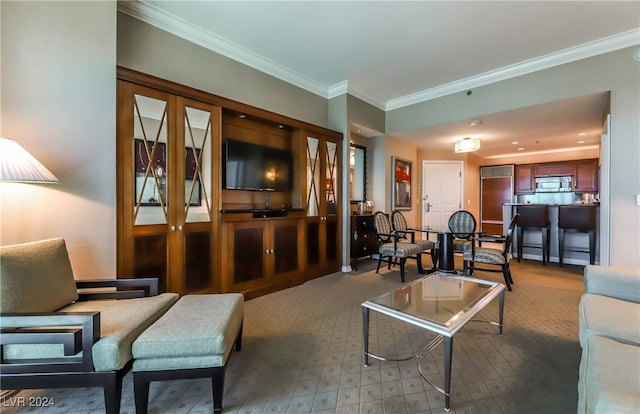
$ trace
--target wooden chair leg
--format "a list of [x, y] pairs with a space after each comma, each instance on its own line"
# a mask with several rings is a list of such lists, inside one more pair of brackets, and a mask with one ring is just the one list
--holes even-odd
[[401, 282], [404, 283], [405, 281], [405, 266], [406, 258], [400, 258], [400, 262], [401, 278]]
[[103, 389], [105, 404], [105, 410], [107, 414], [118, 414], [120, 410], [123, 375], [119, 373], [114, 373], [113, 378], [109, 378], [103, 385]]
[[418, 270], [419, 275], [420, 274], [424, 274], [424, 270], [422, 266], [422, 263], [421, 254], [419, 253], [416, 258]]
[[380, 266], [382, 261], [382, 256], [383, 255], [379, 254], [377, 267], [376, 269], [376, 273], [379, 273]]
[[518, 225], [517, 230], [517, 254], [518, 256], [517, 261], [520, 262], [522, 257], [523, 247], [523, 241], [524, 231], [522, 227]]
[[510, 280], [511, 278], [509, 273], [509, 269], [508, 264], [503, 264], [502, 267], [503, 277], [508, 290], [511, 291], [512, 291]]

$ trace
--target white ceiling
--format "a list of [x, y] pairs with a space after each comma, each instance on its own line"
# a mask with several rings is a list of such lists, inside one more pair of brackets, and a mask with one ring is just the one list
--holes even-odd
[[[236, 60], [322, 96], [330, 98], [347, 92], [382, 109], [389, 110], [609, 51], [640, 44], [640, 1], [500, 1], [494, 2], [474, 1], [171, 1], [120, 1], [119, 10]], [[482, 149], [477, 154], [482, 157], [513, 151], [512, 141], [525, 142], [525, 151], [539, 151], [576, 146], [576, 134], [582, 131], [589, 132], [587, 145], [598, 143], [602, 112], [606, 104], [606, 94], [600, 94], [506, 113], [483, 116], [483, 124], [470, 131], [467, 120], [394, 135], [414, 142], [420, 147], [451, 149], [456, 137], [482, 134]]]

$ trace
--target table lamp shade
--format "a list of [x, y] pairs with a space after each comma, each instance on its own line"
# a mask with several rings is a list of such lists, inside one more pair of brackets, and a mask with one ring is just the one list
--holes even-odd
[[60, 181], [44, 166], [16, 142], [12, 140], [4, 138], [0, 138], [0, 181], [35, 183], [56, 183]]

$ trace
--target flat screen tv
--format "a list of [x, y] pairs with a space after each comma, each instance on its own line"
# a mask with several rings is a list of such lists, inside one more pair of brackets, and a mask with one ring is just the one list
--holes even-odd
[[291, 151], [274, 148], [232, 139], [225, 139], [223, 146], [223, 188], [230, 189], [260, 191], [273, 191], [286, 192], [291, 191], [293, 172], [293, 157]]

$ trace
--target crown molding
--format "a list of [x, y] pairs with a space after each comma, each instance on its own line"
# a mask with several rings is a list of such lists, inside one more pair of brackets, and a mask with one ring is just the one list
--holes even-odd
[[328, 98], [328, 88], [321, 84], [297, 73], [279, 64], [210, 32], [176, 17], [157, 7], [143, 1], [118, 1], [118, 11], [191, 42], [255, 69], [269, 75], [325, 98]]
[[343, 94], [348, 93], [348, 82], [349, 81], [345, 80], [341, 82], [329, 87], [327, 93], [327, 98], [330, 99], [334, 98]]
[[348, 81], [344, 81], [330, 87], [328, 91], [328, 98], [331, 99], [337, 96], [347, 93], [379, 109], [384, 111], [386, 104], [384, 101], [380, 100], [375, 97], [353, 87], [349, 85]]
[[201, 28], [176, 17], [142, 0], [136, 1], [118, 1], [118, 11], [191, 42], [274, 77], [327, 99], [348, 93], [384, 111], [397, 109], [437, 98], [571, 62], [605, 53], [640, 44], [640, 28], [632, 30], [501, 68], [387, 101], [382, 100], [350, 86], [346, 80], [331, 86], [323, 85], [262, 56]]
[[508, 79], [572, 62], [605, 53], [640, 44], [640, 28], [625, 32], [542, 56], [453, 82], [445, 84], [402, 97], [387, 101], [385, 110], [392, 110], [444, 96]]

